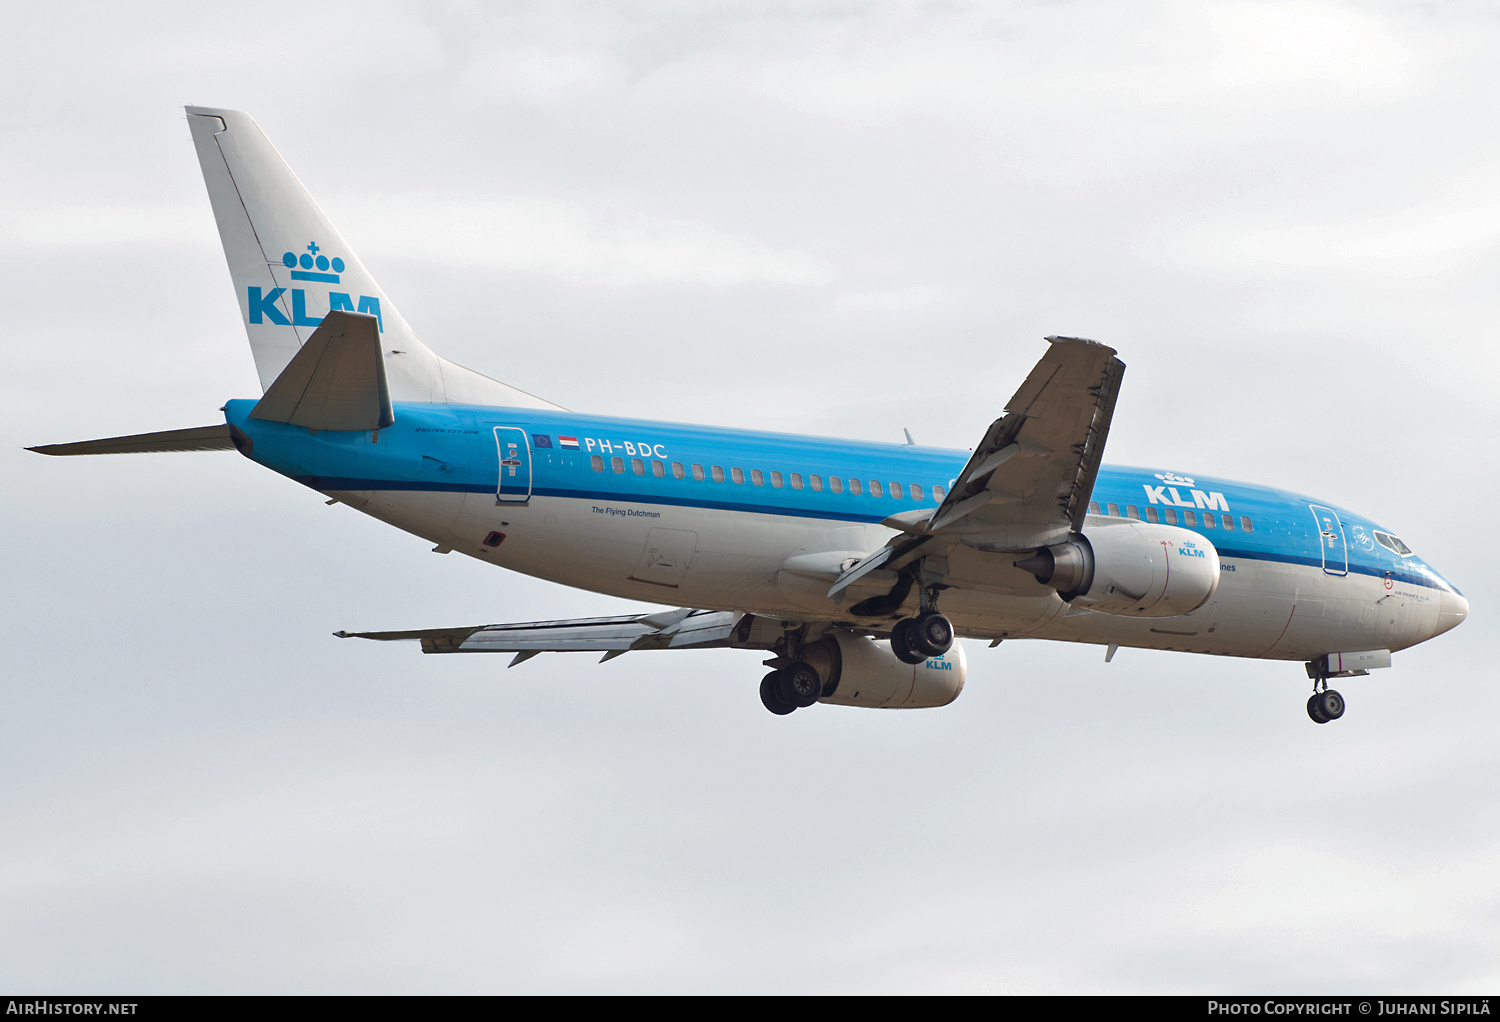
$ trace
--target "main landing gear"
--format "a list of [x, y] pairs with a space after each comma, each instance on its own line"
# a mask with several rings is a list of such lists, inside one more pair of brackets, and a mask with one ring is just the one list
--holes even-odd
[[798, 661], [782, 669], [773, 670], [763, 678], [760, 687], [760, 695], [763, 703], [773, 714], [786, 715], [797, 709], [811, 706], [822, 694], [823, 682], [817, 671], [809, 664]]
[[892, 629], [890, 641], [893, 653], [903, 662], [914, 665], [922, 663], [928, 658], [941, 656], [950, 650], [955, 639], [951, 621], [934, 609], [925, 611], [914, 618], [901, 619]]

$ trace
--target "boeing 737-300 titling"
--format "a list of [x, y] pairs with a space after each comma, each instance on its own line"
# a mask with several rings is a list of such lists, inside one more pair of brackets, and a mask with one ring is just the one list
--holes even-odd
[[1391, 665], [1391, 654], [1450, 630], [1467, 617], [1467, 600], [1388, 528], [1326, 500], [1194, 473], [1103, 465], [1102, 458], [1125, 367], [1112, 348], [1087, 339], [1049, 336], [1047, 350], [970, 452], [603, 417], [573, 412], [445, 360], [422, 343], [250, 117], [234, 110], [187, 107], [189, 123], [264, 394], [226, 402], [221, 425], [32, 448], [51, 455], [230, 450], [342, 503], [450, 550], [547, 580], [669, 608], [639, 615], [382, 632], [339, 632], [340, 637], [419, 641], [425, 653], [508, 652], [514, 665], [543, 652], [598, 651], [606, 660], [629, 651], [724, 647], [761, 651], [767, 665], [759, 696], [773, 714], [823, 704], [901, 708], [945, 706], [961, 693], [968, 665], [957, 636], [991, 640], [1033, 638], [1154, 649], [1305, 663], [1313, 687], [1306, 711], [1319, 724], [1342, 716], [1345, 701], [1327, 682]]

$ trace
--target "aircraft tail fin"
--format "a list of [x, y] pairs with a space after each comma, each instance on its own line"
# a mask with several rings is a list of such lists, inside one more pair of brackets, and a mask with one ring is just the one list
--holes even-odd
[[327, 315], [250, 412], [250, 418], [286, 423], [317, 430], [350, 431], [377, 430], [392, 425], [394, 418], [376, 316], [333, 311]]
[[349, 247], [251, 117], [236, 110], [190, 106], [185, 109], [263, 390], [269, 389], [330, 311], [362, 312], [375, 318], [391, 396], [395, 400], [442, 403], [465, 403], [554, 408], [558, 406], [440, 358], [419, 339], [361, 261]]

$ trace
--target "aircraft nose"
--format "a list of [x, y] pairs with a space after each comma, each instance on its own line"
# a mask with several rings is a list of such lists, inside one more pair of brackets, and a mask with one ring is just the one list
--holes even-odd
[[1468, 601], [1462, 596], [1455, 592], [1444, 592], [1439, 603], [1439, 612], [1434, 635], [1441, 634], [1450, 630], [1465, 620], [1468, 614], [1469, 608]]

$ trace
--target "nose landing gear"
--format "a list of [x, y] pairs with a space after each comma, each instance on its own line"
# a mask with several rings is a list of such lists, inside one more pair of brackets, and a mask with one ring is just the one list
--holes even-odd
[[1306, 708], [1308, 715], [1315, 723], [1322, 724], [1338, 719], [1343, 715], [1346, 706], [1344, 698], [1338, 691], [1328, 688], [1329, 675], [1322, 659], [1308, 663], [1308, 675], [1313, 679], [1313, 695], [1307, 700]]
[[1340, 693], [1335, 690], [1325, 688], [1323, 692], [1315, 692], [1309, 699], [1307, 703], [1307, 712], [1310, 718], [1316, 723], [1323, 724], [1339, 718], [1343, 715], [1345, 708], [1345, 702]]

